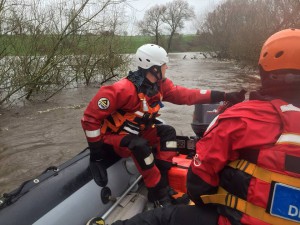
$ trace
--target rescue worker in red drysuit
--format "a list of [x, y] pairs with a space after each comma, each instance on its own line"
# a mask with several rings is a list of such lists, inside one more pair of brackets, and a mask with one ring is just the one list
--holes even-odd
[[113, 146], [114, 151], [121, 157], [132, 157], [139, 171], [143, 177], [144, 182], [148, 190], [148, 198], [150, 202], [154, 202], [158, 206], [162, 206], [171, 204], [171, 200], [168, 193], [169, 188], [168, 184], [167, 173], [171, 166], [171, 159], [176, 153], [177, 146], [175, 129], [168, 125], [154, 125], [160, 108], [163, 107], [162, 100], [176, 104], [185, 104], [189, 105], [203, 103], [219, 102], [224, 100], [235, 103], [244, 100], [244, 93], [235, 92], [227, 93], [216, 91], [192, 89], [174, 85], [171, 80], [165, 77], [168, 60], [167, 52], [162, 47], [152, 44], [146, 44], [137, 49], [136, 56], [138, 70], [134, 72], [130, 71], [127, 77], [111, 85], [106, 86], [102, 86], [86, 108], [82, 121], [82, 126], [85, 132], [91, 152], [91, 161], [95, 160], [97, 152], [103, 143]]
[[196, 146], [196, 153], [188, 172], [187, 181], [187, 189], [190, 197], [196, 205], [192, 206], [180, 205], [156, 209], [138, 215], [128, 220], [116, 222], [112, 225], [141, 225], [145, 224], [160, 225], [180, 225], [184, 224], [195, 225], [227, 225], [231, 224], [264, 225], [293, 225], [299, 224], [300, 193], [300, 29], [287, 29], [278, 32], [269, 37], [262, 48], [259, 60], [259, 67], [262, 87], [259, 91], [251, 92], [249, 97], [250, 101], [239, 103], [227, 109], [212, 122], [206, 131], [203, 138], [199, 140]]

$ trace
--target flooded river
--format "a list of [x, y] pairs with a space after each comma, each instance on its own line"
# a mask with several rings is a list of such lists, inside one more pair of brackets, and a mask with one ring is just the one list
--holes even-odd
[[[0, 110], [0, 194], [11, 191], [17, 187], [24, 181], [31, 179], [38, 175], [50, 166], [57, 166], [74, 156], [84, 149], [87, 145], [85, 137], [81, 127], [80, 121], [84, 110], [90, 100], [97, 91], [99, 87], [84, 87], [82, 88], [65, 90], [46, 103], [36, 103], [26, 102], [24, 106], [8, 110]], [[170, 62], [168, 65], [167, 75], [175, 84], [187, 87], [194, 88], [208, 89], [226, 91], [235, 91], [243, 88], [249, 91], [254, 90], [258, 87], [259, 83], [258, 77], [254, 72], [244, 71], [236, 67], [234, 63], [226, 61], [217, 61], [213, 59], [205, 59], [200, 53], [182, 53], [178, 54], [170, 54]], [[191, 125], [194, 106], [182, 106], [165, 103], [165, 107], [161, 111], [161, 118], [166, 122], [176, 128], [178, 135], [183, 135], [194, 136]]]

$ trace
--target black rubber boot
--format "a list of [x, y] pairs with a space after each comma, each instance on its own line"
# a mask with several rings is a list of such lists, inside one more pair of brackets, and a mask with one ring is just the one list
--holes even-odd
[[172, 199], [170, 195], [169, 194], [169, 186], [168, 186], [164, 176], [162, 176], [158, 184], [154, 187], [148, 188], [148, 198], [149, 202], [154, 203], [154, 206], [155, 208], [160, 207], [165, 207], [171, 205], [172, 205]]
[[168, 188], [168, 193], [171, 198], [173, 206], [174, 205], [188, 205], [190, 202], [190, 200], [187, 194], [185, 193], [180, 193], [176, 192], [173, 188], [169, 187], [168, 186], [169, 190]]

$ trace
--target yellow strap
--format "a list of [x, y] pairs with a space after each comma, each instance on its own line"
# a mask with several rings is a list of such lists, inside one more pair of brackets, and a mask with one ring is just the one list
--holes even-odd
[[238, 169], [244, 172], [268, 183], [270, 183], [273, 181], [283, 183], [291, 186], [300, 188], [300, 179], [295, 177], [288, 176], [283, 174], [276, 173], [260, 167], [255, 164], [249, 162], [245, 160], [237, 160], [227, 164], [233, 168]]
[[[237, 210], [246, 214], [250, 216], [261, 220], [274, 225], [295, 225], [300, 223], [293, 222], [288, 220], [273, 216], [266, 212], [264, 208], [255, 205], [227, 192], [227, 191], [220, 187], [217, 194], [211, 195], [204, 195], [200, 197], [205, 204], [212, 203], [224, 205]], [[229, 162], [229, 166], [233, 168], [238, 169], [252, 176], [269, 183], [273, 181], [283, 183], [291, 186], [300, 188], [300, 179], [293, 177], [281, 174], [264, 169], [256, 165], [245, 160], [237, 160], [230, 163]]]
[[295, 222], [294, 222], [277, 217], [271, 215], [265, 212], [265, 209], [261, 207], [255, 205], [233, 195], [226, 192], [223, 188], [219, 187], [218, 194], [210, 195], [202, 195], [201, 198], [202, 200], [205, 204], [212, 203], [224, 205], [237, 210], [250, 216], [271, 224], [274, 225], [295, 225], [300, 224]]

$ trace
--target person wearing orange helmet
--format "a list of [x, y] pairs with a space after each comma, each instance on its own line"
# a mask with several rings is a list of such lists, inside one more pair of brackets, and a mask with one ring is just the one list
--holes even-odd
[[265, 43], [262, 49], [259, 60], [259, 64], [260, 74], [262, 84], [262, 88], [260, 92], [261, 95], [265, 95], [278, 96], [282, 98], [294, 102], [294, 98], [298, 102], [300, 77], [299, 74], [300, 67], [299, 46], [299, 29], [288, 29], [277, 33], [271, 36]]
[[267, 39], [262, 48], [258, 63], [262, 85], [261, 89], [250, 93], [250, 101], [239, 103], [227, 109], [216, 117], [205, 132], [204, 137], [196, 143], [196, 153], [189, 168], [187, 178], [187, 186], [188, 194], [196, 206], [173, 206], [144, 213], [124, 221], [118, 221], [112, 225], [141, 225], [146, 224], [163, 225], [177, 225], [181, 224], [198, 225], [225, 225], [236, 224], [259, 225], [290, 225], [299, 224], [300, 220], [300, 72], [300, 29], [285, 29], [274, 34]]

